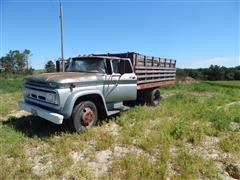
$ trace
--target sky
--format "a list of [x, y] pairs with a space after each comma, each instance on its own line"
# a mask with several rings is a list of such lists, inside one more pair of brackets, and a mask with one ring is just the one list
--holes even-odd
[[[153, 0], [62, 0], [64, 21], [64, 58], [76, 56], [80, 54], [101, 53], [110, 53], [129, 52], [133, 51], [141, 54], [166, 58], [176, 59], [178, 68], [200, 68], [208, 67], [212, 64], [222, 66], [231, 67], [240, 65], [240, 4], [239, 0], [211, 0], [205, 1], [195, 0], [184, 0], [186, 1], [171, 0], [167, 1]], [[0, 57], [5, 55], [11, 50], [22, 50], [27, 49], [31, 50], [30, 63], [33, 68], [38, 69], [43, 69], [48, 60], [56, 60], [61, 56], [60, 35], [59, 6], [59, 0], [0, 0]]]

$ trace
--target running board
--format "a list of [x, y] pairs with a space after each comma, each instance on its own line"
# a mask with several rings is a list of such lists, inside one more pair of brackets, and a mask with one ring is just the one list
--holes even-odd
[[107, 109], [108, 107], [107, 114], [109, 116], [119, 113], [121, 111], [125, 111], [129, 109], [131, 107], [125, 106], [124, 107], [123, 102], [113, 102], [115, 103], [111, 103], [107, 104]]
[[122, 106], [116, 108], [113, 110], [126, 111], [130, 109], [130, 107], [122, 105]]
[[111, 110], [106, 113], [108, 114], [106, 115], [111, 116], [120, 112], [119, 110]]

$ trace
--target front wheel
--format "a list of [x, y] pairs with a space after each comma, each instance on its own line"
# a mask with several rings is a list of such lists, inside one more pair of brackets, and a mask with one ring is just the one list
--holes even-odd
[[72, 114], [71, 121], [71, 129], [78, 132], [82, 131], [89, 127], [96, 125], [98, 118], [98, 113], [96, 105], [93, 102], [89, 101], [82, 101], [74, 107]]

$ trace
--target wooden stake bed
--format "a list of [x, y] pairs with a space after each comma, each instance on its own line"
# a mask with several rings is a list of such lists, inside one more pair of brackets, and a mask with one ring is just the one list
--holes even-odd
[[138, 79], [137, 84], [137, 90], [141, 90], [158, 87], [161, 86], [170, 85], [175, 83], [176, 71], [176, 60], [157, 57], [143, 55], [133, 52], [127, 52], [129, 53], [107, 54], [100, 54], [103, 56], [110, 56], [124, 58], [130, 58], [131, 62], [132, 62], [134, 71], [137, 76]]

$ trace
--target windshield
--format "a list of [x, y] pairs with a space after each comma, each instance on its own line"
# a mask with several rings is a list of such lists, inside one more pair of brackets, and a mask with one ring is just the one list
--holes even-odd
[[73, 58], [67, 70], [67, 72], [90, 72], [101, 73], [105, 73], [105, 68], [104, 59], [96, 58]]

